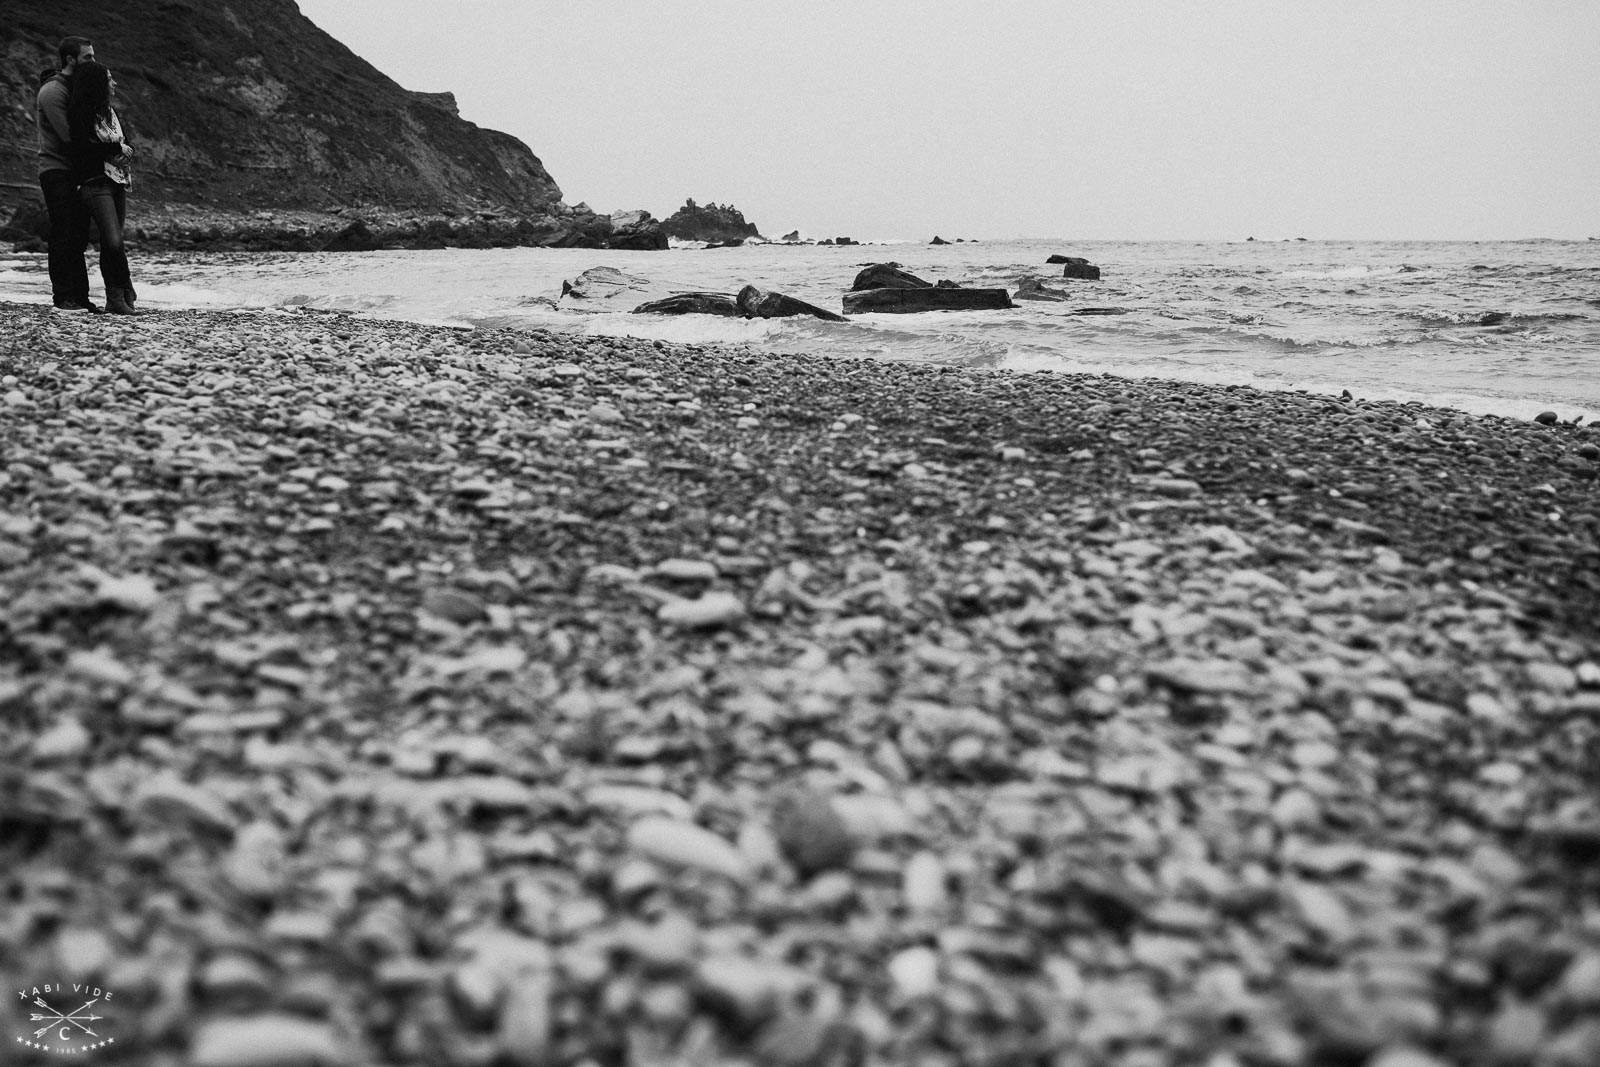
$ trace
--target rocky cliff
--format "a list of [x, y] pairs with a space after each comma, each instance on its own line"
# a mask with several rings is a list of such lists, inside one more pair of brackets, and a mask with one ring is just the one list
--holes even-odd
[[0, 218], [37, 199], [33, 101], [40, 69], [54, 65], [54, 47], [65, 34], [88, 36], [119, 79], [119, 110], [138, 148], [135, 225], [157, 242], [208, 247], [318, 247], [357, 220], [378, 245], [604, 243], [612, 231], [610, 217], [562, 204], [562, 192], [531, 149], [511, 136], [462, 120], [450, 93], [409, 92], [314, 25], [289, 0], [8, 0], [0, 31]]

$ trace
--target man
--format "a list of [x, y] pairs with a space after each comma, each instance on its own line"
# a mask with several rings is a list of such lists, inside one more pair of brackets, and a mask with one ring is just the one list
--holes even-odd
[[46, 73], [36, 99], [36, 123], [38, 134], [39, 180], [49, 219], [48, 262], [55, 310], [66, 312], [99, 312], [89, 298], [89, 285], [85, 257], [89, 231], [89, 212], [79, 194], [68, 152], [70, 137], [68, 114], [70, 78], [78, 63], [96, 58], [91, 41], [83, 37], [70, 36], [63, 39], [58, 48], [60, 70]]

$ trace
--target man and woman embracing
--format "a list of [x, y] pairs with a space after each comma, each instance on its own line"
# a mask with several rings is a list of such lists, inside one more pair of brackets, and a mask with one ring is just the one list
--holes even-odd
[[134, 148], [127, 142], [113, 103], [116, 83], [110, 71], [96, 61], [92, 43], [83, 37], [66, 37], [57, 48], [61, 69], [44, 72], [36, 101], [39, 177], [49, 219], [48, 265], [56, 311], [99, 312], [91, 300], [84, 256], [91, 217], [100, 231], [100, 271], [105, 288], [105, 311], [118, 314], [136, 315], [135, 298], [124, 241], [127, 195], [132, 183], [131, 164]]

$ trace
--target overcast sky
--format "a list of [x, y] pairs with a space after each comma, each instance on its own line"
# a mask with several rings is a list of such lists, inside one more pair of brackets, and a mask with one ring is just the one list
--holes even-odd
[[1313, 238], [1471, 239], [1600, 236], [1600, 3], [1589, 0], [1216, 0], [1212, 2], [877, 0], [297, 0], [308, 17], [407, 89], [455, 92], [464, 119], [518, 136], [543, 160], [567, 199], [605, 212], [642, 207], [663, 218], [688, 198], [735, 205], [768, 236], [887, 238]]

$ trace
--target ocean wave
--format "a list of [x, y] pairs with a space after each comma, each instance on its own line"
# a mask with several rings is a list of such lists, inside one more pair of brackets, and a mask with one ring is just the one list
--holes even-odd
[[1552, 324], [1589, 320], [1591, 316], [1570, 312], [1528, 313], [1496, 311], [1452, 311], [1432, 310], [1428, 311], [1400, 311], [1400, 317], [1410, 319], [1427, 328], [1474, 327], [1513, 329], [1530, 329]]
[[[1401, 391], [1440, 403], [1480, 395], [1471, 405], [1490, 410], [1600, 408], [1600, 315], [1593, 244], [1521, 246], [1438, 242], [1265, 244], [1094, 242], [1051, 239], [887, 248], [757, 247], [717, 252], [511, 249], [387, 252], [358, 255], [151, 255], [136, 262], [136, 281], [151, 308], [270, 308], [290, 305], [392, 319], [633, 336], [692, 344], [729, 343], [760, 351], [993, 366], [1044, 366], [1262, 385], [1281, 382], [1374, 396]], [[633, 296], [584, 316], [556, 304], [564, 282], [591, 267], [608, 266], [649, 279], [652, 289], [735, 293], [746, 281], [832, 309], [863, 264], [890, 259], [924, 278], [1014, 289], [1020, 277], [1047, 279], [1070, 294], [1064, 302], [1024, 302], [1006, 311], [855, 316], [849, 323], [632, 315]], [[0, 297], [47, 303], [43, 256], [0, 256]], [[1045, 259], [1056, 252], [1084, 256], [1102, 268], [1100, 282], [1063, 282]], [[1127, 309], [1117, 316], [1088, 314], [1094, 307]]]
[[1282, 271], [1278, 276], [1286, 280], [1348, 280], [1381, 276], [1385, 277], [1406, 273], [1404, 264], [1394, 265], [1352, 264], [1325, 268], [1300, 268]]

